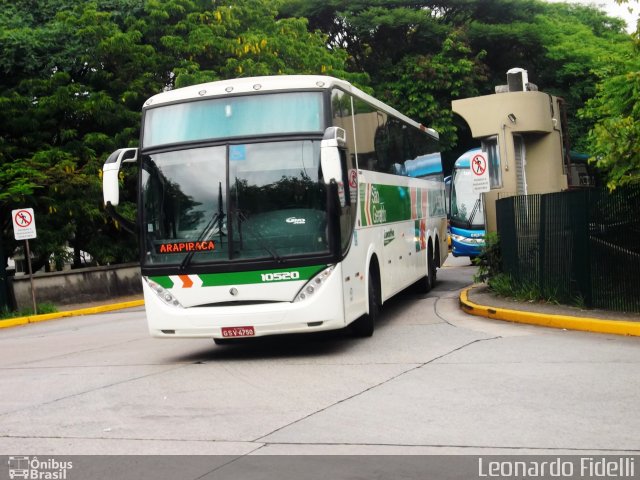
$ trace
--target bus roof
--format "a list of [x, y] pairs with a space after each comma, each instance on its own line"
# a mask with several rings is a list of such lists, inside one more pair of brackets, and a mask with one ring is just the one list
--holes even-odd
[[348, 82], [334, 77], [317, 75], [279, 75], [270, 76], [239, 78], [205, 83], [166, 91], [153, 96], [146, 101], [143, 108], [152, 108], [163, 104], [167, 104], [194, 99], [200, 99], [240, 94], [242, 95], [258, 93], [269, 91], [289, 91], [298, 89], [307, 90], [326, 90], [334, 87], [338, 87], [345, 91], [387, 113], [394, 116], [419, 129], [437, 139], [439, 135], [434, 129], [428, 128], [418, 123], [389, 106], [362, 91]]
[[411, 177], [424, 177], [424, 176], [440, 174], [443, 173], [441, 157], [440, 153], [434, 153], [420, 156], [413, 160], [409, 160], [404, 163], [407, 175]]
[[469, 150], [461, 155], [456, 161], [453, 168], [470, 168], [470, 161], [473, 155], [482, 151], [480, 148], [475, 148]]

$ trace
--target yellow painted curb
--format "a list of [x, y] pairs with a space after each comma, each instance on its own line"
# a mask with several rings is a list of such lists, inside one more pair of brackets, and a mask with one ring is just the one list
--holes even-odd
[[4, 320], [0, 320], [0, 329], [23, 325], [67, 317], [95, 314], [122, 309], [143, 306], [145, 300], [135, 300], [133, 301], [123, 302], [112, 304], [73, 310], [39, 315], [34, 315], [22, 317], [18, 317]]
[[623, 320], [603, 320], [591, 318], [521, 311], [480, 305], [469, 300], [468, 291], [476, 287], [472, 286], [462, 290], [460, 294], [460, 300], [461, 308], [468, 314], [494, 319], [556, 328], [612, 334], [632, 336], [640, 336], [640, 322], [634, 322]]

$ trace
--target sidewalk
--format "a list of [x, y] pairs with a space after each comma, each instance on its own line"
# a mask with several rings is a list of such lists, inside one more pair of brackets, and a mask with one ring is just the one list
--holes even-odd
[[476, 285], [462, 290], [460, 294], [460, 306], [466, 313], [493, 319], [565, 329], [634, 336], [640, 336], [640, 314], [624, 313], [593, 309], [589, 310], [575, 307], [537, 302], [523, 302], [498, 296], [490, 291], [486, 285]]
[[[475, 285], [462, 290], [459, 297], [462, 310], [469, 314], [499, 320], [565, 329], [634, 336], [640, 336], [640, 314], [621, 313], [594, 309], [588, 310], [575, 307], [537, 302], [523, 302], [498, 296], [490, 291], [486, 285]], [[0, 329], [66, 317], [94, 314], [123, 309], [143, 306], [144, 302], [141, 296], [121, 297], [108, 302], [96, 302], [59, 306], [59, 312], [48, 314], [0, 320]]]
[[[130, 302], [139, 302], [143, 300], [142, 294], [138, 294], [140, 295], [135, 295], [119, 297], [112, 299], [100, 301], [87, 302], [72, 304], [65, 305], [61, 305], [57, 307], [60, 312], [67, 311], [83, 310], [88, 308], [97, 307], [101, 307], [108, 304], [113, 305], [127, 304]], [[127, 307], [119, 307], [122, 308], [129, 308]]]
[[54, 313], [26, 316], [0, 320], [0, 329], [7, 328], [68, 317], [94, 314], [129, 308], [144, 306], [144, 301], [141, 294], [136, 296], [122, 297], [107, 301], [64, 305], [58, 307], [59, 311]]

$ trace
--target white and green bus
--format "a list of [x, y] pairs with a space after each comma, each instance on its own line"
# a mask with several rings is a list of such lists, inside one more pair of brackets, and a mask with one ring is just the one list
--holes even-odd
[[106, 162], [103, 171], [104, 203], [111, 209], [119, 203], [118, 172], [124, 162], [139, 165], [138, 223], [144, 296], [149, 329], [153, 337], [211, 337], [218, 343], [231, 338], [340, 329], [349, 326], [356, 336], [371, 336], [380, 307], [389, 298], [412, 284], [427, 292], [436, 282], [436, 270], [447, 256], [445, 196], [437, 133], [415, 122], [344, 81], [324, 76], [271, 76], [213, 82], [160, 93], [144, 103], [140, 148], [116, 150]]

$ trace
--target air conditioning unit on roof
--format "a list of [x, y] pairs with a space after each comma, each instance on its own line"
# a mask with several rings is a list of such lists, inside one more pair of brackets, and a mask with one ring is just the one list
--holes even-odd
[[527, 90], [528, 79], [528, 75], [527, 71], [521, 68], [513, 68], [507, 71], [507, 83], [509, 88], [509, 92], [523, 91]]

